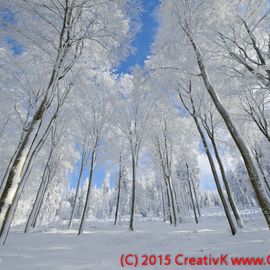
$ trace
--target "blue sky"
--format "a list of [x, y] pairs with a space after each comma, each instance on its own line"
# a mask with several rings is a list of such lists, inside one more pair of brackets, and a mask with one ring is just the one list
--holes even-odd
[[135, 54], [131, 55], [124, 61], [120, 65], [117, 69], [118, 73], [125, 73], [130, 71], [130, 68], [137, 64], [138, 65], [142, 66], [148, 55], [150, 55], [150, 48], [151, 44], [154, 40], [154, 38], [158, 25], [155, 19], [155, 11], [160, 1], [158, 0], [143, 0], [143, 8], [144, 12], [143, 12], [141, 17], [142, 21], [142, 27], [140, 32], [136, 36], [133, 43], [133, 47], [136, 48]]

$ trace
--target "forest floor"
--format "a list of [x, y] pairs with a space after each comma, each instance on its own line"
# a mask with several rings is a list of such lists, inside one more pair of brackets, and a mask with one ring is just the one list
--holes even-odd
[[[235, 236], [231, 236], [228, 226], [220, 209], [205, 210], [198, 225], [192, 223], [180, 224], [176, 227], [157, 220], [150, 220], [146, 218], [136, 218], [135, 223], [135, 232], [128, 231], [126, 226], [113, 227], [112, 221], [102, 222], [93, 221], [89, 222], [87, 232], [78, 238], [75, 230], [63, 231], [52, 229], [42, 232], [36, 231], [32, 233], [24, 234], [15, 231], [11, 232], [8, 241], [5, 246], [0, 248], [0, 270], [15, 270], [19, 269], [30, 270], [103, 270], [138, 269], [154, 270], [163, 269], [200, 270], [204, 269], [211, 270], [235, 269], [252, 270], [258, 269], [269, 270], [270, 265], [256, 266], [231, 266], [231, 257], [252, 257], [257, 256], [266, 258], [270, 253], [270, 234], [259, 211], [253, 210], [251, 214], [242, 212], [246, 224], [245, 228]], [[228, 254], [227, 261], [229, 265], [205, 266], [180, 266], [175, 263], [175, 257], [179, 254], [189, 257], [217, 257]], [[159, 257], [155, 266], [142, 266], [142, 254], [151, 255], [168, 255], [171, 261], [169, 266], [159, 266]], [[137, 268], [129, 267], [121, 267], [120, 260], [121, 254], [137, 254], [140, 263]], [[179, 256], [177, 262], [184, 262], [183, 257]], [[169, 261], [162, 257], [163, 264]], [[127, 260], [132, 261], [134, 257]]]

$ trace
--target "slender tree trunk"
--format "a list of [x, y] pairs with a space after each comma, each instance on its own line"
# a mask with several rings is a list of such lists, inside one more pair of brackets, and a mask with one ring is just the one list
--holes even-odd
[[175, 202], [173, 194], [173, 189], [170, 177], [167, 177], [168, 184], [169, 190], [169, 194], [171, 207], [172, 213], [171, 212], [172, 220], [175, 227], [177, 224], [177, 220], [175, 206]]
[[191, 183], [190, 177], [189, 168], [188, 164], [186, 163], [187, 172], [188, 180], [187, 178], [189, 189], [190, 194], [192, 205], [193, 210], [195, 221], [198, 225], [198, 219], [196, 209], [193, 195]]
[[258, 158], [257, 153], [255, 153], [255, 159], [257, 162], [259, 168], [262, 174], [265, 184], [268, 194], [270, 194], [270, 186], [268, 182], [262, 167], [259, 157]]
[[240, 152], [243, 159], [252, 185], [256, 195], [258, 201], [261, 208], [267, 224], [270, 230], [270, 201], [265, 188], [264, 182], [255, 160], [252, 156], [248, 147], [241, 135], [238, 129], [231, 118], [230, 114], [224, 106], [221, 101], [217, 93], [209, 80], [207, 72], [203, 62], [201, 53], [198, 47], [190, 33], [184, 28], [183, 28], [189, 39], [196, 55], [197, 60], [198, 64], [206, 89], [211, 97], [216, 108], [222, 117], [228, 129]]
[[161, 193], [162, 197], [161, 195], [162, 201], [163, 215], [163, 222], [167, 221], [166, 220], [166, 216], [165, 205], [165, 201], [164, 196], [163, 189], [161, 186]]
[[96, 151], [97, 143], [92, 151], [91, 158], [91, 160], [90, 169], [88, 186], [86, 199], [80, 224], [78, 232], [78, 235], [81, 235], [83, 232], [87, 215], [89, 211], [90, 197], [92, 182], [93, 177], [94, 169], [96, 158]]
[[39, 199], [37, 207], [35, 212], [33, 218], [31, 225], [34, 229], [36, 227], [37, 221], [44, 202], [45, 194], [46, 194], [50, 183], [52, 179], [50, 168], [49, 166], [48, 169], [48, 175], [47, 175], [43, 190], [42, 191], [40, 199]]
[[193, 116], [193, 118], [201, 138], [205, 149], [213, 175], [217, 188], [227, 219], [231, 229], [232, 234], [235, 235], [237, 231], [237, 230], [230, 212], [229, 207], [226, 200], [224, 195], [222, 189], [215, 166], [214, 162], [211, 155], [207, 142], [204, 134], [196, 117]]
[[121, 188], [122, 172], [122, 156], [120, 152], [119, 164], [119, 168], [118, 183], [118, 192], [116, 206], [115, 216], [114, 225], [116, 225], [118, 220], [119, 210], [120, 199], [121, 193]]
[[234, 200], [230, 186], [226, 176], [225, 170], [219, 154], [218, 150], [214, 137], [211, 136], [210, 139], [212, 143], [214, 150], [215, 155], [219, 166], [222, 177], [224, 184], [228, 197], [229, 202], [230, 204], [234, 215], [238, 226], [239, 228], [243, 228], [244, 226], [244, 225], [239, 212], [236, 204]]
[[199, 217], [201, 217], [201, 213], [198, 199], [197, 193], [194, 182], [192, 175], [190, 178], [192, 187], [193, 188], [196, 204], [196, 205]]
[[184, 188], [184, 192], [183, 196], [185, 196], [185, 203], [187, 207], [188, 213], [191, 214], [190, 201], [189, 203], [188, 196], [185, 195], [188, 194], [188, 188], [185, 184]]
[[132, 189], [131, 206], [131, 210], [130, 221], [129, 228], [132, 232], [134, 229], [134, 221], [135, 205], [136, 187], [136, 164], [135, 155], [136, 154], [132, 153]]
[[172, 212], [170, 199], [169, 190], [168, 184], [166, 179], [164, 176], [164, 180], [166, 188], [167, 205], [168, 206], [167, 209], [167, 215], [169, 218], [170, 224], [174, 223], [173, 222], [172, 218], [172, 214], [171, 214]]
[[82, 151], [81, 160], [79, 175], [78, 177], [76, 190], [75, 195], [74, 201], [73, 203], [71, 215], [69, 220], [68, 229], [70, 229], [72, 224], [72, 221], [74, 216], [75, 210], [77, 203], [80, 187], [81, 183], [82, 175], [85, 165], [86, 159], [85, 161], [86, 152], [85, 148], [86, 138], [85, 138]]
[[53, 152], [53, 148], [51, 148], [47, 161], [45, 168], [43, 172], [42, 179], [33, 205], [29, 216], [25, 227], [24, 232], [25, 233], [29, 232], [30, 228], [32, 227], [33, 223], [34, 216], [35, 216], [42, 197], [42, 194], [45, 188], [46, 184], [48, 168], [51, 157]]
[[182, 223], [182, 221], [180, 207], [179, 203], [177, 199], [177, 195], [175, 189], [173, 189], [174, 195], [175, 200], [177, 209], [177, 214], [179, 222], [180, 223]]

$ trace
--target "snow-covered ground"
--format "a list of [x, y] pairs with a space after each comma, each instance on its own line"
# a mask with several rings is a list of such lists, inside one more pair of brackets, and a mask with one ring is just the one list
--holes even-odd
[[[112, 221], [104, 222], [91, 221], [88, 225], [88, 231], [79, 238], [74, 231], [62, 231], [50, 230], [46, 232], [37, 232], [26, 234], [14, 231], [10, 235], [6, 246], [0, 248], [0, 270], [15, 270], [19, 269], [32, 270], [68, 270], [72, 269], [101, 270], [134, 269], [133, 267], [122, 268], [120, 264], [120, 258], [122, 254], [134, 253], [140, 256], [144, 254], [171, 255], [172, 262], [170, 266], [139, 266], [135, 269], [163, 270], [170, 269], [181, 269], [185, 270], [198, 269], [216, 270], [223, 269], [240, 269], [251, 270], [260, 269], [269, 270], [270, 266], [217, 266], [177, 266], [173, 260], [177, 254], [182, 253], [187, 256], [201, 257], [210, 255], [214, 257], [224, 253], [232, 257], [243, 256], [263, 256], [267, 257], [270, 253], [270, 233], [267, 228], [260, 213], [254, 210], [244, 229], [235, 236], [231, 235], [220, 209], [205, 212], [199, 225], [193, 223], [181, 224], [175, 227], [157, 220], [136, 219], [136, 228], [135, 232], [129, 232], [126, 226], [113, 227]], [[242, 213], [246, 221], [249, 216], [247, 212]]]

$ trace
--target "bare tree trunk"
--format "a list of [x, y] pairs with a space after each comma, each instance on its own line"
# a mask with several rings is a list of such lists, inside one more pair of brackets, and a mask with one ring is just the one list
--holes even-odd
[[34, 228], [36, 227], [37, 221], [44, 202], [44, 199], [45, 195], [47, 192], [52, 176], [51, 178], [50, 168], [48, 168], [48, 174], [46, 178], [45, 184], [41, 194], [41, 196], [38, 202], [36, 210], [34, 213], [34, 214], [31, 226]]
[[85, 136], [82, 152], [81, 157], [81, 161], [79, 174], [77, 182], [76, 193], [75, 191], [75, 196], [72, 208], [72, 210], [68, 226], [68, 229], [70, 229], [74, 215], [77, 202], [78, 198], [79, 192], [82, 176], [83, 171], [85, 167], [86, 157], [86, 137], [88, 136]]
[[181, 215], [180, 211], [180, 207], [179, 203], [177, 199], [177, 195], [175, 189], [173, 189], [175, 201], [177, 210], [177, 214], [179, 222], [182, 223]]
[[132, 154], [132, 189], [131, 206], [131, 210], [130, 221], [129, 228], [132, 232], [134, 230], [134, 226], [133, 228], [134, 222], [135, 205], [136, 187], [136, 162], [135, 157], [133, 152]]
[[53, 148], [51, 148], [47, 161], [45, 168], [43, 172], [42, 178], [37, 194], [29, 216], [25, 227], [24, 232], [25, 233], [29, 232], [30, 228], [33, 226], [33, 222], [34, 216], [35, 216], [39, 205], [42, 198], [42, 194], [44, 190], [46, 185], [47, 175], [48, 168], [51, 157], [53, 152]]
[[189, 168], [188, 164], [186, 163], [187, 172], [188, 180], [187, 178], [189, 189], [190, 195], [192, 204], [193, 210], [195, 221], [198, 225], [198, 220], [195, 204], [193, 194], [191, 183], [190, 177]]
[[86, 218], [89, 211], [90, 197], [92, 182], [94, 169], [96, 158], [97, 142], [96, 140], [96, 144], [93, 150], [92, 149], [91, 160], [90, 169], [88, 186], [86, 199], [80, 224], [78, 232], [78, 235], [82, 234], [84, 229]]
[[19, 148], [19, 144], [13, 154], [11, 158], [3, 176], [0, 188], [0, 197], [1, 197], [4, 190], [5, 184], [6, 186], [7, 177], [10, 171], [12, 163], [13, 163], [16, 156], [18, 152]]
[[[22, 180], [22, 176], [24, 173], [24, 168], [27, 161], [27, 156], [29, 155], [30, 149], [33, 144], [36, 137], [37, 131], [39, 129], [41, 122], [41, 118], [37, 118], [39, 116], [35, 116], [36, 120], [33, 120], [31, 126], [28, 131], [24, 137], [23, 141], [20, 145], [14, 161], [8, 174], [6, 182], [1, 195], [0, 202], [0, 227], [2, 228], [5, 224], [7, 216], [8, 216], [15, 197], [15, 195], [18, 189], [19, 184]], [[42, 117], [44, 112], [40, 108]], [[12, 199], [7, 200], [8, 197]]]
[[173, 189], [172, 185], [171, 180], [168, 176], [167, 178], [169, 190], [169, 195], [171, 207], [172, 213], [171, 212], [172, 220], [175, 227], [177, 224], [177, 220], [175, 206], [175, 200], [173, 194]]
[[2, 228], [1, 231], [1, 241], [3, 245], [6, 243], [9, 233], [9, 232], [12, 222], [13, 217], [17, 209], [18, 203], [22, 194], [22, 192], [29, 176], [31, 173], [33, 166], [34, 162], [35, 164], [36, 155], [32, 158], [33, 162], [30, 162], [28, 165], [29, 170], [26, 171], [18, 187], [17, 191], [15, 195], [14, 202], [11, 206], [10, 210], [10, 214], [7, 218], [6, 222]]
[[167, 221], [166, 220], [166, 216], [165, 205], [165, 201], [164, 197], [163, 188], [161, 187], [162, 202], [163, 214], [163, 222]]
[[188, 188], [185, 184], [184, 188], [184, 192], [183, 196], [185, 196], [185, 203], [187, 207], [188, 213], [191, 214], [190, 201], [189, 203], [188, 196], [185, 195], [188, 194]]
[[210, 137], [214, 150], [215, 155], [218, 163], [224, 184], [228, 197], [228, 199], [232, 209], [234, 215], [238, 226], [240, 228], [244, 228], [244, 225], [237, 207], [233, 197], [231, 189], [228, 181], [226, 175], [223, 164], [220, 157], [214, 137]]
[[[21, 145], [14, 160], [14, 162], [8, 175], [6, 185], [0, 199], [0, 209], [1, 225], [0, 238], [2, 242], [5, 241], [10, 226], [20, 197], [26, 182], [30, 173], [27, 170], [32, 167], [37, 155], [45, 142], [48, 136], [51, 126], [57, 115], [59, 107], [49, 123], [43, 135], [40, 139], [36, 145], [32, 151], [32, 149], [34, 144], [37, 137], [38, 132], [42, 123], [42, 118], [38, 119], [36, 123], [39, 122], [37, 129], [34, 134], [35, 135], [28, 134], [32, 139], [31, 144], [29, 138], [24, 137], [23, 143]], [[12, 201], [8, 202], [5, 201], [8, 195], [10, 196], [12, 195]], [[12, 186], [12, 184], [16, 186], [10, 195], [9, 191]], [[18, 171], [14, 171], [14, 167], [18, 169]], [[14, 177], [16, 181], [14, 182]], [[41, 114], [38, 116], [41, 117]], [[42, 114], [43, 116], [44, 110]]]
[[209, 80], [207, 72], [203, 62], [201, 53], [197, 45], [188, 30], [182, 27], [190, 41], [196, 55], [197, 60], [200, 71], [206, 88], [214, 103], [216, 108], [222, 117], [228, 129], [240, 152], [243, 159], [252, 185], [268, 226], [270, 230], [270, 201], [266, 191], [263, 179], [256, 163], [248, 147], [242, 137], [239, 131], [231, 118], [230, 114], [224, 106], [221, 101], [217, 93]]
[[215, 165], [210, 152], [206, 139], [198, 121], [196, 117], [193, 116], [194, 121], [196, 125], [201, 138], [205, 149], [213, 175], [217, 188], [227, 219], [231, 229], [232, 234], [235, 235], [237, 231], [237, 230], [230, 212], [227, 202], [223, 193], [221, 185], [219, 181], [218, 175], [216, 170]]
[[197, 209], [199, 217], [201, 217], [201, 213], [198, 199], [197, 193], [193, 179], [192, 174], [190, 178], [191, 182], [191, 183], [193, 190], [195, 198], [196, 204]]
[[270, 186], [268, 182], [262, 167], [260, 159], [256, 150], [254, 148], [255, 161], [256, 159], [259, 168], [263, 176], [263, 177], [266, 187], [268, 194], [270, 194]]
[[114, 225], [116, 225], [118, 220], [119, 210], [120, 199], [121, 193], [121, 188], [122, 172], [122, 154], [120, 153], [119, 163], [119, 167], [118, 184], [118, 192], [116, 206], [115, 216]]
[[170, 197], [169, 193], [169, 189], [167, 181], [165, 177], [164, 176], [164, 180], [166, 188], [167, 205], [168, 206], [167, 209], [167, 214], [169, 215], [166, 215], [170, 218], [169, 219], [171, 225], [173, 223], [172, 218], [171, 211], [172, 213], [171, 206]]

